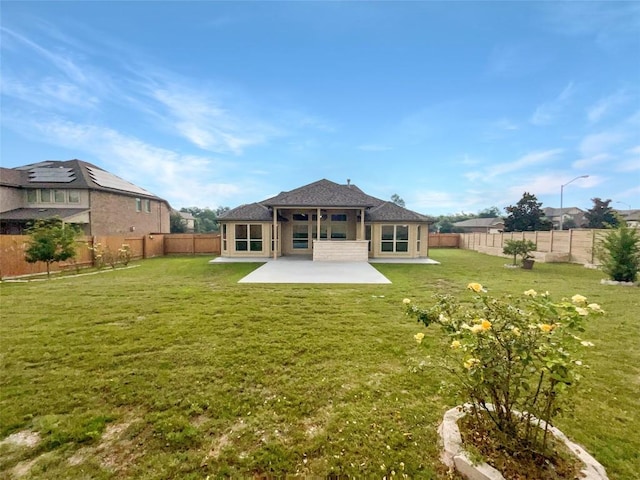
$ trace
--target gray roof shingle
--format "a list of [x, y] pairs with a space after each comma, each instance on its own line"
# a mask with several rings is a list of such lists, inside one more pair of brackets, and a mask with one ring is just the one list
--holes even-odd
[[[430, 218], [392, 203], [368, 195], [353, 184], [342, 185], [323, 179], [318, 181], [278, 195], [256, 203], [242, 205], [227, 212], [219, 217], [219, 221], [272, 221], [273, 208], [301, 207], [308, 208], [365, 208], [365, 220], [372, 222], [434, 222]], [[279, 216], [279, 222], [287, 220]]]

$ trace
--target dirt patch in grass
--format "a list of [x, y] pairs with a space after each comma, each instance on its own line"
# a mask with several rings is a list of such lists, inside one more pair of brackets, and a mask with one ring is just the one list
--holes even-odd
[[10, 435], [0, 442], [0, 446], [5, 445], [14, 445], [19, 447], [23, 447], [32, 448], [38, 445], [41, 439], [39, 433], [27, 430], [23, 430]]

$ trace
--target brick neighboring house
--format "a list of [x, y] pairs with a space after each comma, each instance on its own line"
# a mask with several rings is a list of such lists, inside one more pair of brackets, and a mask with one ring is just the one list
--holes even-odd
[[397, 205], [368, 195], [348, 181], [346, 185], [336, 183], [323, 179], [259, 202], [240, 206], [230, 210], [217, 218], [221, 225], [223, 257], [269, 257], [309, 255], [316, 261], [366, 261], [370, 258], [423, 258], [428, 256], [428, 225], [433, 222], [430, 218]]
[[466, 233], [491, 233], [489, 234], [504, 232], [504, 220], [500, 217], [489, 217], [487, 218], [475, 218], [453, 223], [453, 227], [461, 228]]
[[633, 209], [629, 210], [614, 210], [622, 219], [622, 220], [626, 222], [627, 226], [631, 227], [640, 228], [640, 209]]
[[170, 206], [167, 201], [90, 163], [75, 159], [67, 161], [48, 161], [12, 168], [0, 168], [0, 234], [21, 234], [32, 220], [56, 217], [61, 218], [64, 222], [78, 225], [85, 235], [115, 235], [133, 233], [140, 235], [152, 233], [168, 233], [170, 229]]
[[545, 217], [553, 223], [553, 229], [560, 229], [560, 219], [562, 215], [563, 228], [566, 229], [566, 225], [569, 220], [573, 221], [576, 228], [581, 228], [586, 222], [585, 211], [576, 207], [557, 208], [547, 207], [543, 209], [543, 211]]

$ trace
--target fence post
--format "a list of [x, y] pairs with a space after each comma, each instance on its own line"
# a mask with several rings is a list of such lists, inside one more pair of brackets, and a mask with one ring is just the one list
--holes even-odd
[[573, 229], [569, 229], [569, 262], [571, 262], [572, 254], [572, 245]]
[[554, 233], [554, 229], [550, 230], [550, 234], [549, 249], [549, 253], [553, 252], [553, 247]]

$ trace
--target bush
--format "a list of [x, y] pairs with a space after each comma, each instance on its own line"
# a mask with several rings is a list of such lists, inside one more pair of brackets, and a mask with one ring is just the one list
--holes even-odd
[[531, 252], [536, 250], [537, 246], [535, 243], [529, 240], [506, 240], [505, 245], [503, 249], [503, 253], [509, 255], [513, 255], [513, 264], [516, 265], [516, 260], [517, 256], [521, 256], [521, 262], [524, 262], [524, 260], [532, 258]]
[[[478, 283], [472, 283], [467, 287], [477, 293], [472, 304], [458, 302], [454, 296], [437, 294], [435, 305], [424, 309], [405, 299], [406, 313], [425, 325], [438, 324], [447, 336], [445, 343], [445, 363], [455, 376], [458, 396], [462, 402], [472, 404], [475, 415], [471, 420], [473, 427], [482, 432], [483, 417], [489, 417], [499, 435], [498, 440], [508, 452], [537, 452], [544, 456], [547, 449], [547, 429], [532, 428], [532, 418], [536, 417], [548, 423], [563, 410], [562, 405], [569, 391], [574, 388], [580, 378], [579, 369], [584, 367], [576, 352], [593, 344], [578, 337], [585, 319], [590, 315], [603, 313], [599, 305], [587, 302], [586, 298], [580, 295], [554, 302], [548, 292], [539, 294], [532, 289], [517, 297], [493, 298]], [[421, 343], [425, 333], [417, 333], [415, 339]], [[493, 404], [493, 411], [487, 404]]]
[[609, 276], [612, 280], [626, 282], [635, 282], [640, 268], [640, 238], [637, 230], [622, 223], [619, 227], [611, 231], [607, 234], [597, 250], [598, 257], [602, 263], [603, 269]]

